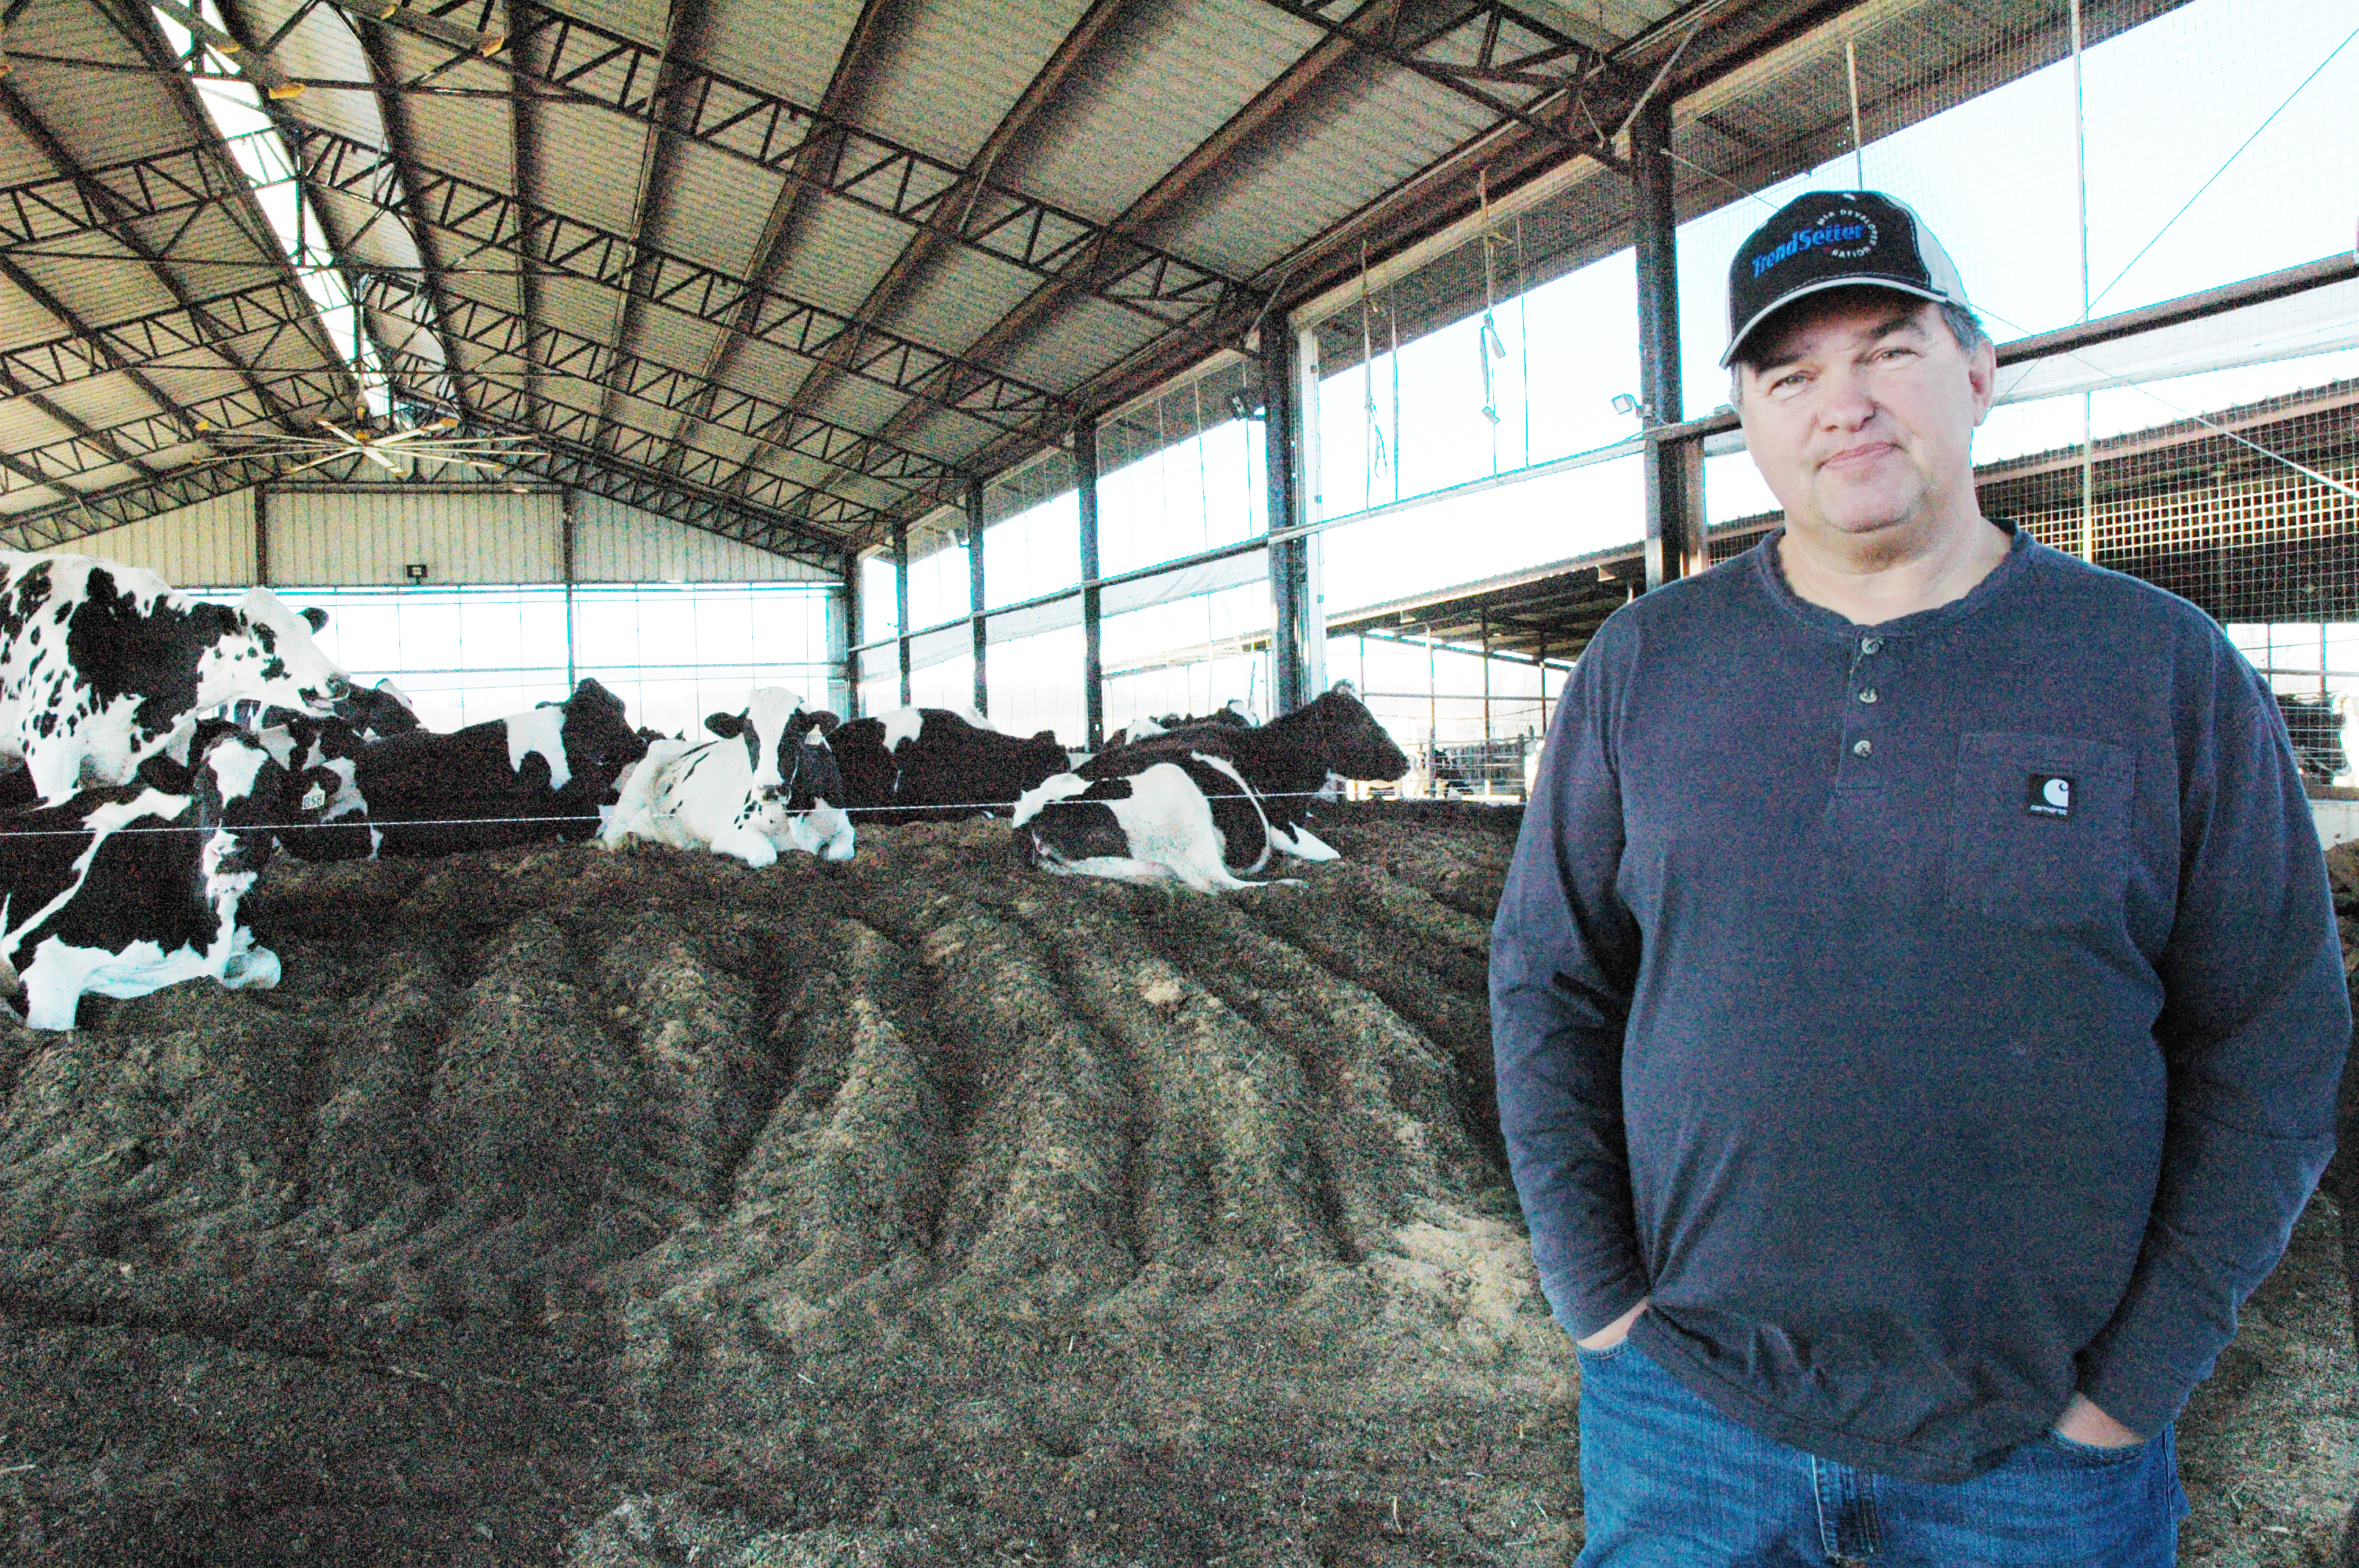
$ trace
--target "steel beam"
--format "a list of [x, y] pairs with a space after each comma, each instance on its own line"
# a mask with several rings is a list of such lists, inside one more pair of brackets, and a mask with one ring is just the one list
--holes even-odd
[[984, 484], [981, 477], [969, 477], [962, 500], [968, 532], [970, 617], [973, 668], [973, 703], [977, 715], [988, 715], [986, 595], [984, 497]]
[[[183, 419], [192, 416], [222, 427], [251, 423], [265, 416], [255, 390], [246, 390], [191, 404], [172, 414], [142, 415], [105, 427], [85, 427], [66, 438], [8, 454], [30, 482], [46, 484], [185, 446], [201, 438], [190, 436]], [[282, 397], [293, 395], [297, 408], [314, 406], [323, 413], [336, 408], [343, 378], [334, 373], [317, 371], [264, 373], [259, 380]], [[0, 480], [0, 494], [23, 487]]]
[[[1308, 522], [1300, 469], [1302, 448], [1302, 408], [1298, 391], [1298, 346], [1282, 320], [1264, 327], [1258, 371], [1264, 403], [1266, 530], [1274, 535]], [[1306, 538], [1273, 542], [1268, 550], [1268, 568], [1273, 611], [1270, 669], [1272, 717], [1292, 711], [1316, 694], [1308, 692], [1308, 628], [1316, 612], [1311, 603]]]
[[273, 476], [283, 464], [280, 459], [237, 459], [220, 464], [134, 480], [103, 491], [82, 493], [66, 502], [0, 515], [0, 535], [17, 548], [35, 551], [55, 549], [76, 539], [216, 497], [244, 491]]
[[[637, 354], [617, 354], [610, 344], [545, 325], [537, 328], [525, 318], [469, 297], [446, 294], [446, 325], [454, 337], [495, 357], [520, 359], [538, 373], [612, 384], [626, 396], [670, 413], [698, 402], [706, 409], [705, 424], [739, 434], [772, 430], [778, 449], [928, 499], [945, 494], [958, 478], [948, 462], [812, 416], [799, 416], [787, 405], [732, 387], [713, 387], [694, 373]], [[362, 295], [370, 308], [414, 319], [419, 287], [392, 275], [373, 274], [364, 282]], [[569, 406], [545, 403], [542, 411], [554, 421], [577, 416]], [[495, 380], [479, 367], [472, 374]]]
[[907, 523], [897, 523], [893, 529], [892, 538], [895, 582], [896, 636], [899, 704], [905, 708], [912, 705], [912, 654], [909, 616], [909, 558]]
[[[676, 140], [672, 126], [683, 110], [676, 90], [682, 59], [701, 51], [707, 11], [704, 0], [670, 0], [660, 49], [656, 60], [655, 114], [638, 161], [638, 181], [632, 206], [631, 234], [642, 237], [658, 229], [660, 214], [668, 214], [672, 198]], [[616, 349], [626, 351], [637, 341], [647, 281], [658, 264], [648, 251], [640, 249], [629, 259], [614, 339]], [[603, 387], [592, 446], [601, 445], [613, 412], [614, 391], [610, 384]]]
[[[1135, 8], [1140, 0], [1095, 0], [1087, 13], [1074, 25], [967, 166], [958, 185], [944, 193], [941, 202], [951, 211], [971, 207], [984, 196], [990, 176], [1003, 156], [1029, 134], [1040, 114], [1058, 99], [1060, 89], [1108, 26]], [[853, 312], [854, 319], [865, 322], [884, 320], [932, 269], [952, 242], [942, 229], [924, 228], [917, 232]], [[797, 410], [814, 409], [843, 373], [832, 363], [816, 367], [796, 389], [791, 401]], [[745, 476], [756, 471], [764, 453], [758, 449], [747, 454]]]
[[835, 640], [838, 628], [836, 617], [830, 617], [831, 653], [840, 660], [845, 691], [844, 718], [853, 719], [861, 715], [861, 610], [860, 557], [855, 550], [840, 557], [839, 579], [841, 583], [842, 641]]
[[[539, 122], [533, 94], [525, 92], [520, 77], [511, 77], [508, 92], [513, 151], [512, 166], [518, 196], [528, 204], [539, 204], [540, 176]], [[527, 345], [525, 394], [527, 416], [533, 423], [540, 423], [542, 404], [542, 366], [530, 351], [541, 319], [541, 285], [538, 268], [528, 262], [519, 268], [516, 286]], [[506, 10], [506, 30], [512, 37], [517, 21], [516, 7], [512, 2]]]
[[[489, 61], [551, 92], [652, 124], [669, 113], [672, 134], [833, 197], [941, 235], [945, 240], [1045, 278], [1063, 276], [1085, 254], [1093, 258], [1093, 294], [1169, 325], [1248, 297], [1238, 281], [995, 180], [969, 181], [967, 169], [863, 128], [843, 118], [683, 61], [667, 74], [660, 48], [625, 38], [530, 0], [505, 0], [501, 12], [514, 23], [507, 48]], [[420, 9], [481, 27], [493, 15], [490, 0], [449, 0]]]
[[[287, 132], [299, 177], [314, 195], [353, 200], [381, 219], [408, 224], [419, 220], [464, 240], [478, 254], [516, 258], [601, 287], [621, 290], [636, 277], [647, 301], [709, 324], [723, 324], [751, 299], [757, 312], [746, 334], [814, 362], [838, 355], [852, 373], [898, 393], [1000, 428], [1018, 429], [1071, 413], [1062, 397], [974, 362], [853, 320], [844, 315], [661, 251], [459, 176], [413, 162], [408, 190], [387, 193], [397, 166], [382, 148], [306, 124]], [[245, 194], [206, 189], [189, 178], [185, 147], [89, 171], [84, 179], [116, 210], [80, 231], [121, 236], [127, 220], [185, 212]], [[47, 243], [65, 236], [76, 211], [70, 178], [0, 189], [0, 213], [22, 224], [16, 232], [0, 222], [0, 251], [16, 235]]]
[[[1410, 19], [1400, 4], [1386, 5], [1378, 17], [1361, 13], [1346, 22], [1326, 14], [1341, 6], [1294, 0], [1262, 0], [1265, 4], [1320, 28], [1359, 51], [1429, 81], [1483, 107], [1486, 112], [1579, 153], [1611, 157], [1609, 131], [1593, 123], [1584, 128], [1574, 123], [1588, 82], [1609, 74], [1619, 80], [1604, 53], [1508, 5], [1493, 0], [1465, 0]], [[1525, 89], [1528, 95], [1519, 103], [1486, 90], [1492, 86]]]
[[1077, 472], [1080, 569], [1083, 584], [1082, 611], [1084, 649], [1082, 676], [1085, 713], [1085, 747], [1093, 752], [1101, 748], [1104, 736], [1104, 683], [1102, 642], [1102, 589], [1098, 583], [1101, 559], [1096, 424], [1086, 418], [1073, 428], [1071, 445]]
[[[136, 382], [144, 373], [167, 367], [236, 373], [237, 366], [224, 362], [173, 365], [171, 362], [218, 352], [217, 345], [262, 332], [281, 333], [318, 319], [317, 307], [297, 284], [275, 280], [266, 284], [198, 298], [126, 320], [103, 324], [88, 323], [66, 336], [0, 351], [0, 395], [15, 396], [49, 390], [118, 372], [132, 373]], [[172, 398], [144, 386], [161, 406], [175, 406]], [[267, 353], [275, 340], [257, 346], [257, 355]], [[0, 257], [0, 270], [14, 272], [5, 257]]]
[[1665, 440], [1661, 431], [1682, 421], [1681, 356], [1678, 300], [1673, 170], [1669, 147], [1672, 126], [1670, 95], [1659, 92], [1641, 106], [1631, 125], [1630, 146], [1635, 204], [1634, 231], [1637, 287], [1640, 394], [1647, 438], [1645, 453], [1646, 581], [1649, 589], [1707, 567], [1701, 524], [1701, 445]]
[[[1234, 166], [1245, 147], [1288, 113], [1312, 98], [1353, 55], [1349, 44], [1330, 38], [1315, 45], [1142, 194], [1110, 227], [1123, 235], [1147, 228], [1176, 208], [1218, 171]], [[1082, 256], [1075, 265], [1027, 296], [969, 347], [969, 355], [996, 357], [1020, 343], [1071, 298], [1093, 289], [1091, 257]], [[973, 465], [985, 471], [1034, 435], [1025, 431], [1019, 439], [998, 438], [983, 449]], [[886, 421], [879, 434], [888, 438], [908, 427], [922, 411], [905, 407]], [[1394, 5], [1396, 0], [1362, 0], [1360, 14], [1374, 15]], [[1213, 345], [1208, 341], [1191, 351], [1198, 355]]]
[[[883, 62], [913, 11], [904, 0], [866, 0], [839, 56], [828, 89], [821, 98], [820, 113], [839, 118], [857, 114], [866, 94], [883, 76]], [[797, 249], [821, 199], [814, 183], [807, 178], [790, 178], [773, 203], [745, 270], [750, 281], [767, 286]], [[702, 372], [708, 380], [718, 384], [733, 366], [746, 339], [734, 330], [717, 341]], [[813, 384], [832, 384], [832, 366], [822, 363], [807, 373], [789, 400], [799, 408], [814, 409], [820, 401]], [[766, 449], [759, 442], [747, 456], [743, 474], [757, 472]], [[822, 150], [813, 146], [795, 163], [798, 174], [809, 173], [804, 165], [818, 163]], [[853, 312], [854, 320], [873, 324], [882, 317], [864, 308]], [[683, 438], [696, 417], [693, 409], [679, 427]]]

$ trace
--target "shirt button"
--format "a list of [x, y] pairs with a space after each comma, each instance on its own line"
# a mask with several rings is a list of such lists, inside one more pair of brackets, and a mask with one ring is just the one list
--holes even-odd
[[1862, 639], [1859, 649], [1863, 654], [1873, 654], [1880, 651], [1884, 641], [1879, 637], [1871, 636]]
[[1875, 703], [1878, 699], [1878, 693], [1874, 687], [1862, 689], [1858, 696], [1858, 700], [1863, 703]]
[[1872, 752], [1872, 744], [1868, 740], [1863, 739], [1854, 742], [1852, 748], [1854, 755], [1862, 758], [1868, 758]]

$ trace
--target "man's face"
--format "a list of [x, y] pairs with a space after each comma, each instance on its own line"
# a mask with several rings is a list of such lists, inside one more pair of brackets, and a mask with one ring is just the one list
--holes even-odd
[[1826, 530], [1859, 537], [1913, 523], [1962, 498], [1972, 507], [1971, 434], [1988, 412], [1995, 383], [1995, 356], [1986, 342], [1970, 355], [1959, 348], [1935, 305], [1886, 290], [1845, 290], [1807, 298], [1765, 326], [1756, 364], [1741, 367], [1737, 406], [1751, 455], [1797, 531]]

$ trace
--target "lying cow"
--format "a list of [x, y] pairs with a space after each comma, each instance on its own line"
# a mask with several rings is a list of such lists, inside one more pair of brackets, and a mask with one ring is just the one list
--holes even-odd
[[830, 739], [846, 794], [845, 805], [884, 823], [944, 819], [954, 812], [1012, 806], [1024, 792], [1070, 767], [1068, 756], [1051, 730], [1027, 738], [1007, 735], [941, 708], [905, 708], [893, 713], [842, 722]]
[[1339, 682], [1328, 693], [1266, 725], [1206, 721], [1103, 751], [1074, 770], [1084, 779], [1102, 780], [1132, 774], [1153, 763], [1201, 754], [1223, 758], [1260, 798], [1269, 827], [1269, 843], [1279, 851], [1308, 860], [1331, 860], [1338, 855], [1307, 826], [1311, 802], [1336, 798], [1341, 779], [1394, 781], [1408, 772], [1408, 761], [1346, 682]]
[[299, 617], [266, 589], [255, 588], [234, 608], [191, 600], [150, 571], [84, 556], [0, 553], [0, 755], [21, 759], [38, 798], [60, 804], [88, 784], [128, 784], [146, 758], [168, 752], [185, 765], [194, 715], [244, 697], [324, 714], [352, 686], [311, 640], [326, 616], [314, 609]]
[[1201, 892], [1262, 886], [1247, 879], [1266, 869], [1273, 852], [1271, 825], [1254, 792], [1229, 760], [1208, 752], [1179, 747], [1130, 771], [1093, 779], [1075, 772], [1060, 774], [1026, 792], [1016, 806], [1013, 831], [1018, 857], [1025, 864], [1060, 874], [1097, 876], [1135, 882], [1179, 881]]
[[325, 831], [289, 838], [290, 851], [314, 859], [437, 856], [550, 838], [582, 839], [595, 836], [602, 805], [611, 804], [617, 777], [647, 749], [625, 719], [623, 703], [593, 679], [584, 678], [563, 702], [544, 702], [530, 711], [440, 734], [419, 730], [358, 746], [350, 752], [360, 810], [323, 820]]
[[704, 720], [718, 740], [697, 742], [668, 739], [650, 743], [647, 755], [631, 767], [599, 837], [611, 849], [636, 838], [735, 856], [755, 868], [773, 864], [785, 846], [841, 862], [853, 857], [855, 837], [852, 822], [837, 804], [845, 793], [829, 742], [819, 730], [819, 712], [805, 708], [799, 695], [778, 688], [761, 688], [739, 714], [713, 714]]
[[209, 977], [232, 989], [268, 989], [279, 979], [279, 961], [238, 923], [238, 904], [270, 853], [270, 833], [237, 830], [270, 820], [280, 806], [281, 770], [259, 743], [234, 733], [209, 737], [192, 766], [187, 793], [168, 793], [145, 784], [107, 786], [82, 792], [64, 804], [21, 809], [0, 816], [0, 955], [24, 986], [27, 1023], [43, 1031], [73, 1028], [79, 997], [87, 992], [135, 998], [184, 979]]

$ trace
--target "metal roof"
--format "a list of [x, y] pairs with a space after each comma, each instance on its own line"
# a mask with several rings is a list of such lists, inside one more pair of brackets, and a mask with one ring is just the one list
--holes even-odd
[[[1824, 154], [1832, 135], [1825, 41], [1868, 16], [1882, 23], [1860, 60], [1879, 131], [1933, 102], [1906, 40], [1937, 35], [1961, 92], [2034, 69], [2062, 51], [2066, 0], [204, 0], [205, 16], [302, 91], [269, 103], [266, 136], [291, 163], [394, 391], [397, 422], [454, 414], [473, 432], [535, 435], [518, 477], [578, 485], [760, 546], [824, 559], [868, 547], [1058, 439], [1078, 418], [1125, 406], [1352, 274], [1446, 229], [1475, 206], [1478, 176], [1495, 199], [1546, 178], [1554, 193], [1524, 214], [1532, 281], [1624, 243], [1630, 209], [1619, 130], [1650, 92], [1673, 95], [1685, 211], [1713, 208]], [[211, 431], [291, 430], [353, 407], [359, 387], [143, 0], [5, 0], [0, 141], [0, 524], [21, 543], [45, 546], [268, 479], [273, 460], [233, 453]], [[1463, 311], [1468, 283], [1444, 264], [1408, 283], [1410, 329]], [[2089, 0], [2093, 38], [2167, 8], [2167, 0]]]

